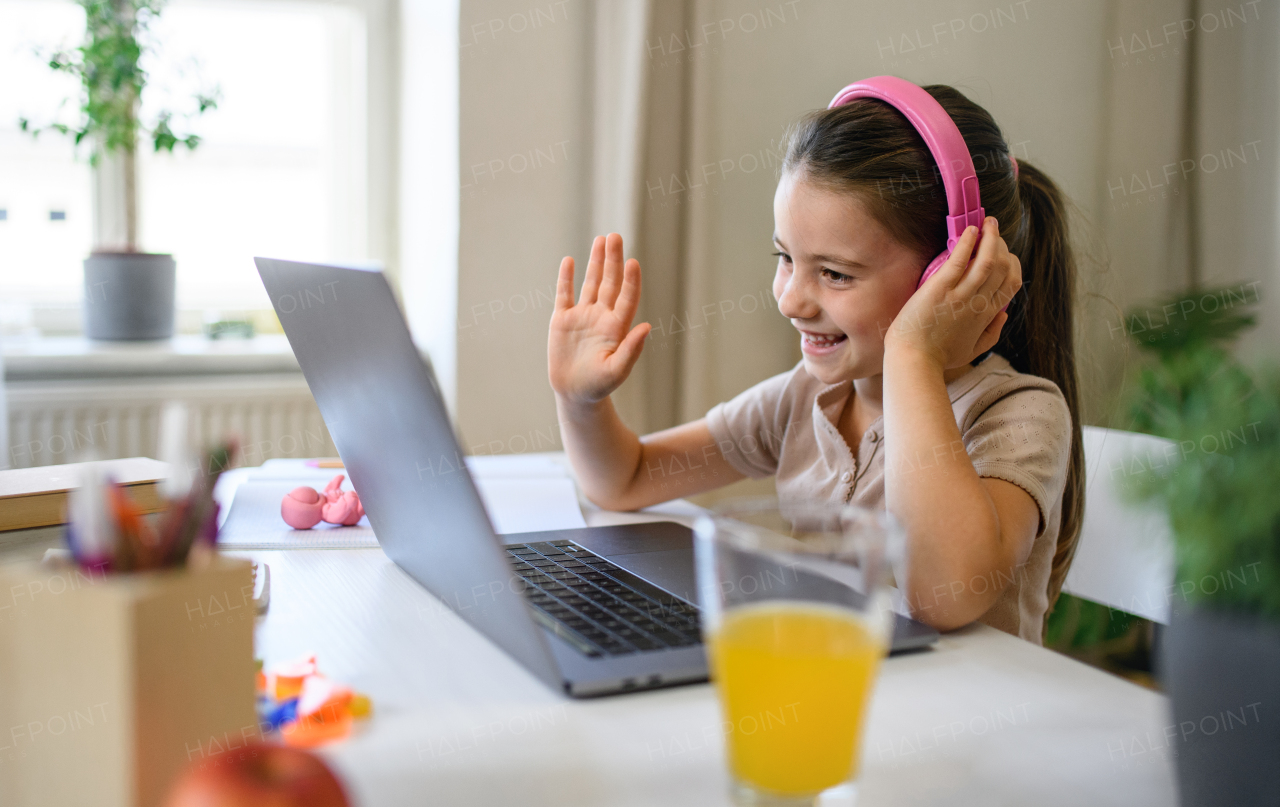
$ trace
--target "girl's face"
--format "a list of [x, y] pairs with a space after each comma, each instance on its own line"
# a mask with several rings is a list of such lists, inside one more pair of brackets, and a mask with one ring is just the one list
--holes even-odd
[[883, 373], [884, 333], [915, 289], [928, 260], [897, 241], [869, 212], [857, 196], [829, 191], [805, 179], [803, 172], [787, 171], [782, 176], [774, 198], [775, 244], [780, 254], [772, 290], [782, 312], [800, 333], [805, 369], [818, 380], [830, 384], [874, 376]]

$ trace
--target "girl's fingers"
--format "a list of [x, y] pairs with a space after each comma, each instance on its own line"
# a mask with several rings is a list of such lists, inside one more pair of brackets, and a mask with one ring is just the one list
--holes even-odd
[[990, 281], [997, 251], [1004, 246], [998, 230], [998, 225], [993, 217], [989, 217], [984, 220], [982, 240], [978, 247], [976, 257], [955, 288], [958, 293], [966, 297], [977, 296]]
[[638, 260], [630, 259], [624, 266], [621, 287], [614, 309], [615, 314], [628, 326], [636, 314], [640, 297], [641, 287], [641, 268]]
[[614, 372], [624, 377], [629, 374], [640, 355], [645, 340], [651, 330], [651, 326], [648, 322], [635, 325], [615, 350], [611, 360]]
[[974, 243], [977, 239], [978, 229], [971, 225], [963, 231], [950, 256], [936, 274], [945, 276], [948, 285], [954, 287], [963, 276], [972, 254]]
[[1008, 321], [1008, 314], [1002, 311], [998, 313], [980, 336], [975, 347], [975, 356], [980, 355], [992, 349], [998, 341], [1003, 325]]
[[607, 307], [612, 307], [616, 301], [623, 279], [623, 245], [621, 236], [615, 232], [607, 236], [605, 240], [605, 255], [602, 279], [598, 294], [598, 301]]
[[1003, 281], [995, 292], [993, 300], [998, 309], [1007, 306], [1022, 286], [1022, 275], [1020, 262], [1015, 255], [1010, 254], [1006, 257], [1010, 267]]
[[1016, 256], [1009, 252], [1006, 244], [1001, 239], [996, 252], [984, 266], [985, 280], [975, 293], [988, 299], [996, 311], [1008, 304], [1014, 294], [1021, 285], [1021, 266]]
[[554, 309], [557, 313], [573, 306], [574, 259], [567, 255], [560, 265], [557, 282]]
[[605, 251], [605, 237], [597, 236], [593, 242], [590, 259], [584, 278], [584, 283], [579, 298], [579, 304], [593, 303], [596, 301], [603, 270]]
[[[971, 269], [972, 278], [966, 277], [964, 282], [956, 292], [976, 301], [979, 296], [993, 303], [1008, 278], [1010, 271], [1009, 259], [1013, 256], [998, 254], [984, 260], [975, 261]], [[997, 310], [1002, 306], [996, 306]]]

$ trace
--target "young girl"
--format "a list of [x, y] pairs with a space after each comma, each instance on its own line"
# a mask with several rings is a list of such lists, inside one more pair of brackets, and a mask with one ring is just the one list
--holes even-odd
[[[774, 475], [781, 500], [833, 500], [889, 509], [907, 529], [907, 553], [897, 580], [915, 617], [944, 631], [980, 620], [1038, 644], [1070, 561], [1081, 523], [1083, 476], [1072, 327], [1074, 272], [1061, 193], [1046, 175], [1012, 157], [990, 114], [950, 86], [924, 87], [954, 120], [973, 158], [987, 216], [981, 231], [969, 226], [940, 270], [917, 289], [924, 267], [945, 248], [947, 202], [934, 160], [919, 133], [901, 113], [883, 101], [862, 98], [806, 116], [790, 133], [774, 204], [777, 269], [772, 288], [780, 311], [799, 332], [803, 361], [714, 408], [702, 419], [640, 438], [623, 424], [609, 401], [640, 355], [650, 325], [631, 325], [639, 301], [642, 270], [635, 259], [624, 262], [622, 239], [617, 233], [595, 239], [578, 303], [573, 300], [574, 259], [563, 259], [549, 338], [549, 367], [566, 449], [587, 496], [602, 507], [629, 511], [747, 478]], [[666, 473], [676, 458], [686, 467], [691, 456], [704, 466], [698, 473]]]

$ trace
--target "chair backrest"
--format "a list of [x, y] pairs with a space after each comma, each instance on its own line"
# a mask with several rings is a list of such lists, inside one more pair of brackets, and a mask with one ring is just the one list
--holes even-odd
[[1086, 488], [1083, 524], [1074, 559], [1062, 591], [1167, 625], [1171, 599], [1177, 595], [1174, 583], [1175, 566], [1172, 536], [1166, 512], [1156, 503], [1133, 504], [1124, 498], [1119, 488], [1138, 474], [1167, 474], [1179, 459], [1177, 443], [1149, 435], [1087, 426], [1082, 428], [1086, 465]]

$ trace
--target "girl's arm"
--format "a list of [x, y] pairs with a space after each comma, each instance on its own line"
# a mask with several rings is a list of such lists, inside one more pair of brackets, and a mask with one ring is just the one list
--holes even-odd
[[968, 363], [994, 346], [1008, 314], [998, 311], [1022, 285], [1019, 260], [1008, 252], [993, 218], [987, 218], [977, 258], [968, 266], [978, 231], [972, 226], [964, 233], [948, 263], [909, 300], [886, 335], [883, 386], [886, 462], [886, 506], [905, 526], [908, 538], [906, 569], [899, 582], [915, 617], [943, 630], [967, 625], [987, 611], [1003, 592], [992, 581], [1011, 578], [1029, 554], [1039, 527], [1039, 510], [1032, 497], [1018, 486], [1001, 480], [979, 477], [965, 449], [944, 381], [945, 371]]
[[591, 501], [604, 508], [614, 510], [635, 510], [665, 501], [704, 492], [745, 478], [725, 460], [705, 422], [701, 419], [639, 438], [624, 425], [608, 399], [586, 407], [575, 406], [556, 396], [565, 448], [573, 464], [584, 492]]
[[587, 498], [606, 509], [630, 510], [709, 490], [743, 478], [724, 458], [703, 419], [640, 438], [623, 424], [608, 396], [626, 379], [639, 356], [651, 327], [646, 322], [631, 327], [639, 302], [641, 273], [637, 260], [624, 261], [621, 236], [596, 237], [577, 305], [573, 299], [574, 260], [568, 256], [562, 261], [548, 343], [549, 377], [555, 392], [563, 442]]

